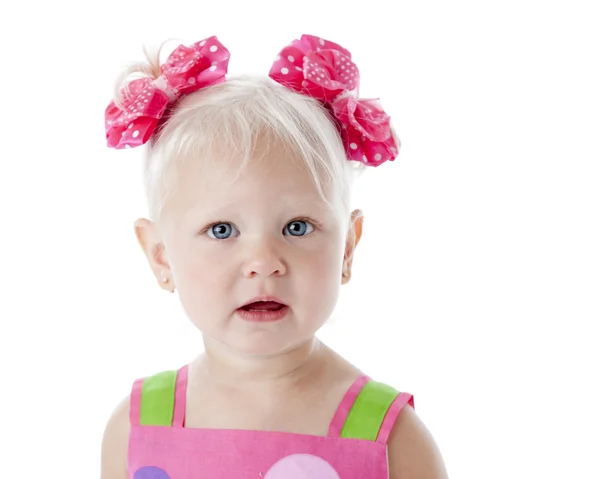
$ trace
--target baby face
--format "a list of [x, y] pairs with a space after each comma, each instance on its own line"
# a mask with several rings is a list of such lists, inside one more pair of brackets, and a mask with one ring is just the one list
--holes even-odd
[[[341, 211], [331, 209], [320, 197], [309, 173], [276, 148], [257, 159], [253, 159], [240, 177], [232, 183], [238, 168], [237, 163], [223, 161], [221, 166], [201, 161], [181, 165], [176, 190], [168, 202], [160, 228], [170, 275], [177, 290], [183, 307], [190, 319], [203, 333], [205, 342], [226, 347], [244, 354], [271, 355], [290, 350], [311, 338], [329, 317], [337, 301], [341, 282], [348, 221]], [[260, 297], [270, 297], [287, 306], [278, 314], [239, 311], [244, 306]], [[329, 188], [328, 199], [334, 203], [335, 188]]]

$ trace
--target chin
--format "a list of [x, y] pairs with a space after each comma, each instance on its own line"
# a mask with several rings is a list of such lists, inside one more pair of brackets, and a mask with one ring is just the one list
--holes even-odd
[[236, 344], [232, 344], [230, 348], [243, 355], [258, 357], [265, 357], [276, 356], [286, 352], [295, 347], [288, 342], [274, 340], [265, 338], [264, 340], [256, 340], [254, 341], [242, 340]]
[[297, 348], [311, 339], [311, 337], [301, 340], [264, 334], [255, 334], [241, 335], [235, 338], [231, 337], [227, 338], [218, 339], [217, 342], [231, 352], [239, 355], [255, 357], [270, 357], [279, 355], [288, 352]]

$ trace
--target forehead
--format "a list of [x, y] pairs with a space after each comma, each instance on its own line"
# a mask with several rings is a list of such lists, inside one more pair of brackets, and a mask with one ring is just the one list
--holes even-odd
[[[275, 207], [300, 206], [322, 209], [328, 209], [328, 204], [320, 194], [313, 176], [299, 159], [292, 156], [282, 148], [258, 148], [251, 154], [246, 163], [242, 159], [217, 150], [205, 158], [190, 158], [176, 166], [175, 181], [172, 197], [169, 202], [178, 211], [201, 207], [207, 210], [216, 210], [247, 205], [251, 202], [254, 206]], [[331, 185], [321, 182], [324, 195], [328, 202], [333, 202]]]

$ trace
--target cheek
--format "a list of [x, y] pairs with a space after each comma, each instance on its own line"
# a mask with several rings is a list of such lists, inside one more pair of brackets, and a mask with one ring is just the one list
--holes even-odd
[[310, 279], [303, 282], [306, 288], [310, 290], [313, 294], [324, 295], [335, 294], [340, 284], [341, 280], [343, 253], [343, 248], [334, 241], [324, 242], [309, 255], [306, 255], [300, 263], [302, 269], [300, 277]]
[[312, 265], [315, 271], [318, 271], [318, 276], [332, 280], [332, 278], [336, 278], [341, 274], [342, 266], [342, 252], [338, 248], [333, 247], [325, 248], [317, 254]]
[[172, 258], [172, 263], [174, 278], [180, 293], [185, 296], [187, 301], [210, 303], [217, 293], [226, 287], [228, 262], [223, 260], [222, 255], [200, 250], [199, 245], [180, 245], [177, 256]]
[[219, 318], [228, 313], [232, 304], [231, 295], [227, 293], [232, 290], [231, 275], [227, 271], [227, 262], [219, 255], [196, 251], [180, 258], [178, 265], [178, 273], [175, 277], [180, 303], [190, 321], [203, 333], [211, 335], [218, 334], [221, 322], [215, 322], [213, 318]]
[[306, 328], [315, 331], [325, 323], [334, 311], [339, 297], [341, 285], [341, 266], [332, 249], [331, 254], [316, 255], [311, 261], [306, 264], [301, 276], [300, 283], [302, 284], [298, 299], [301, 299], [298, 312]]

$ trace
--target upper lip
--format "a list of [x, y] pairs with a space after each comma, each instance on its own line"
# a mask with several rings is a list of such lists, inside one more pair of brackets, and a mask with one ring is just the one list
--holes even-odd
[[283, 301], [276, 297], [272, 296], [260, 296], [252, 299], [241, 306], [240, 308], [242, 308], [254, 303], [259, 302], [276, 302], [281, 304], [285, 306], [287, 306]]

